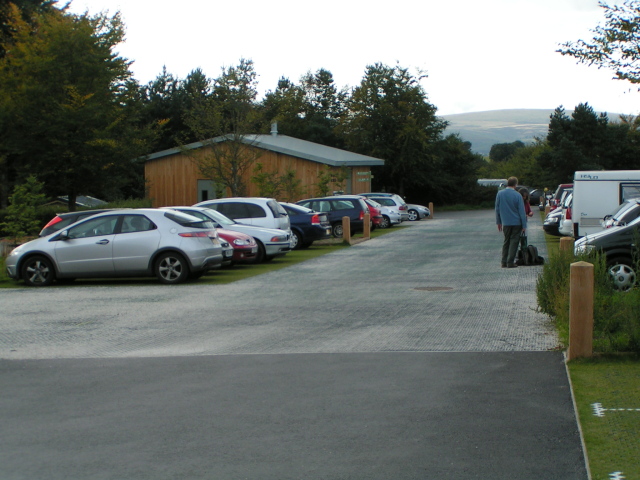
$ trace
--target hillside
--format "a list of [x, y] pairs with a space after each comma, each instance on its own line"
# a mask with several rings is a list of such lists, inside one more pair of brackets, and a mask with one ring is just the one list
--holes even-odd
[[[530, 143], [537, 137], [544, 138], [547, 133], [550, 117], [554, 110], [536, 109], [514, 109], [512, 110], [501, 110], [467, 113], [441, 116], [450, 123], [445, 134], [458, 133], [463, 140], [471, 142], [473, 151], [484, 155], [488, 155], [492, 145], [499, 143], [509, 143], [519, 140], [525, 143]], [[566, 111], [570, 115], [571, 111]]]

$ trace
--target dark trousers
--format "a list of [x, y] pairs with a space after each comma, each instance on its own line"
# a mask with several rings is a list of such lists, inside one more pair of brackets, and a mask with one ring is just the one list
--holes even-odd
[[522, 229], [522, 225], [510, 226], [503, 226], [502, 228], [504, 236], [504, 239], [502, 251], [502, 264], [511, 265], [515, 263], [515, 259], [517, 252]]

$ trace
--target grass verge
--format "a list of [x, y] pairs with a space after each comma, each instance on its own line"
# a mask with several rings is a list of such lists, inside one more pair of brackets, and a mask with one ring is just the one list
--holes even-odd
[[[640, 449], [640, 355], [603, 355], [588, 359], [580, 359], [567, 363], [576, 403], [577, 411], [586, 447], [590, 470], [593, 480], [608, 480], [612, 478], [640, 479], [640, 461], [638, 461]], [[549, 258], [559, 255], [560, 237], [545, 234], [547, 249]], [[568, 340], [569, 330], [556, 322], [560, 337]], [[596, 410], [596, 405], [600, 405], [604, 410]], [[614, 410], [623, 408], [639, 410]]]
[[590, 471], [594, 480], [609, 480], [616, 471], [622, 474], [614, 478], [640, 479], [640, 357], [635, 356], [608, 356], [590, 359], [574, 360], [568, 364], [581, 426], [589, 460]]

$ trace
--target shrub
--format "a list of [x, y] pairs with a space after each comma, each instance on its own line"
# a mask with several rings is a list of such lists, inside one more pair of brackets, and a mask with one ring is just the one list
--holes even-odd
[[593, 345], [594, 351], [604, 353], [631, 352], [640, 352], [640, 290], [636, 288], [628, 292], [615, 291], [607, 266], [605, 256], [598, 253], [577, 257], [570, 251], [560, 251], [550, 257], [537, 281], [537, 297], [539, 310], [553, 318], [559, 333], [560, 340], [567, 346], [569, 338], [570, 272], [570, 265], [577, 261], [586, 261], [594, 265], [594, 332]]

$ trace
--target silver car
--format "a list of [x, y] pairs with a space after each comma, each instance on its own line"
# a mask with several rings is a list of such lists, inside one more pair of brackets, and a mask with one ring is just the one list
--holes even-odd
[[408, 212], [408, 221], [416, 221], [430, 216], [430, 212], [429, 208], [422, 205], [412, 204], [407, 204]]
[[222, 263], [222, 249], [213, 223], [180, 212], [151, 209], [132, 209], [103, 213], [75, 223], [57, 233], [31, 241], [15, 248], [6, 259], [6, 266], [9, 277], [18, 280], [22, 279], [28, 286], [48, 286], [58, 279], [93, 278], [136, 276], [156, 276], [159, 281], [166, 284], [176, 284], [191, 278], [196, 278]]
[[291, 236], [288, 232], [278, 229], [264, 228], [235, 222], [219, 212], [211, 208], [194, 206], [190, 207], [182, 206], [176, 207], [162, 207], [172, 209], [212, 221], [215, 227], [221, 228], [246, 234], [252, 236], [256, 241], [258, 248], [256, 262], [269, 261], [278, 256], [282, 256], [291, 251]]

